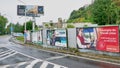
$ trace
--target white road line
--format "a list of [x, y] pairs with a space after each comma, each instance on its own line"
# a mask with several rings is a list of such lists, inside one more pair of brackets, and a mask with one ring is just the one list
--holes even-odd
[[19, 52], [13, 49], [9, 49], [14, 51], [15, 51], [15, 52], [25, 56], [31, 58], [35, 59], [36, 61], [37, 59], [37, 58], [30, 56], [21, 52]]
[[60, 68], [62, 66], [56, 65], [54, 65], [54, 68]]
[[31, 62], [23, 62], [16, 64], [16, 67], [14, 68], [19, 68], [19, 66], [21, 66], [25, 64], [29, 63]]
[[48, 64], [47, 60], [46, 62], [45, 60], [40, 67], [41, 68], [46, 68]]
[[10, 65], [6, 65], [4, 66], [0, 66], [0, 68], [6, 68], [10, 67]]
[[[56, 66], [60, 66], [64, 68], [69, 68], [58, 64], [57, 64], [49, 62], [48, 63], [53, 65]], [[54, 66], [54, 68], [55, 68], [55, 67]]]
[[51, 60], [58, 59], [66, 57], [67, 56], [59, 56], [55, 57], [48, 58], [45, 60]]
[[18, 53], [15, 53], [17, 52], [13, 53], [9, 55], [2, 58], [0, 58], [0, 61], [5, 59]]
[[18, 53], [27, 57], [32, 58], [36, 60], [38, 58], [33, 57], [23, 53], [16, 51]]
[[5, 53], [1, 55], [0, 56], [1, 57], [2, 57], [8, 54], [9, 55], [13, 53], [14, 53], [14, 51], [10, 51], [10, 52]]
[[0, 54], [2, 54], [10, 51], [12, 50], [8, 50], [0, 52]]
[[0, 66], [0, 68], [7, 68], [11, 66], [15, 66], [15, 68], [19, 68], [19, 66], [30, 63], [30, 61], [26, 62], [22, 62], [13, 64], [8, 65], [4, 65]]
[[41, 61], [41, 60], [38, 59], [33, 61], [26, 67], [24, 68], [33, 68], [33, 66], [37, 63]]

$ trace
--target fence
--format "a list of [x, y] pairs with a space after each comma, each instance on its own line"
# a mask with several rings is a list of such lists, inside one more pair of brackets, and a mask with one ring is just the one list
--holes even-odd
[[76, 28], [60, 29], [43, 29], [38, 31], [30, 32], [28, 30], [27, 35], [28, 33], [27, 38], [27, 39], [29, 42], [31, 38], [32, 40], [31, 42], [35, 43], [42, 44], [46, 46], [51, 46], [65, 48], [77, 48], [81, 51], [86, 52], [95, 52], [100, 53], [102, 52], [106, 54], [106, 52], [109, 53], [119, 53], [120, 51], [120, 46], [119, 41], [120, 43], [119, 36], [119, 26], [102, 26], [98, 27], [80, 27]]

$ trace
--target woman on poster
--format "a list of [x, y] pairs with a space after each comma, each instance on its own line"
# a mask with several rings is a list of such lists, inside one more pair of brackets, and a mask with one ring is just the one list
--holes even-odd
[[83, 32], [83, 28], [79, 28], [78, 31], [77, 38], [77, 42], [78, 48], [90, 48], [91, 46], [92, 44], [93, 46], [93, 41], [90, 42], [92, 43], [86, 43], [84, 37]]

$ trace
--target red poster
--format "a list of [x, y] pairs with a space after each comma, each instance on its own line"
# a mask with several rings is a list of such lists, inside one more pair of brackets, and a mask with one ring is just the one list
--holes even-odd
[[120, 51], [119, 48], [119, 27], [117, 26], [104, 26], [106, 27], [101, 27], [97, 28], [97, 47], [96, 45], [97, 50], [105, 51], [114, 52], [119, 52]]

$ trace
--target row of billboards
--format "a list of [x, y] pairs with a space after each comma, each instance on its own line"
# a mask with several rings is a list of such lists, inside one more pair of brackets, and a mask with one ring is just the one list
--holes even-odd
[[32, 16], [37, 17], [41, 17], [39, 16], [44, 14], [44, 7], [43, 6], [33, 5], [18, 5], [17, 8], [17, 15], [22, 16], [27, 16], [34, 17]]
[[[98, 50], [102, 51], [115, 52], [120, 52], [119, 36], [119, 26], [105, 26], [101, 27], [96, 27], [80, 28], [76, 28], [76, 35], [74, 36], [77, 36], [72, 38], [76, 38], [76, 45], [73, 46], [77, 46], [78, 49], [82, 49], [86, 50], [84, 49], [88, 50], [86, 49]], [[52, 46], [68, 47], [70, 46], [67, 46], [67, 43], [69, 43], [67, 39], [69, 32], [67, 34], [66, 29], [56, 29], [54, 30], [46, 30], [46, 41], [47, 45]], [[37, 41], [38, 37], [40, 39], [41, 37], [41, 42], [43, 42], [42, 37], [43, 39], [43, 33], [39, 31], [40, 32], [34, 33], [33, 32], [34, 36], [33, 34], [34, 37], [32, 38], [35, 38], [35, 34], [37, 38], [35, 39], [37, 40], [33, 39], [34, 40], [32, 41]], [[75, 41], [74, 39], [73, 41]]]

